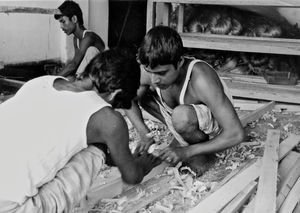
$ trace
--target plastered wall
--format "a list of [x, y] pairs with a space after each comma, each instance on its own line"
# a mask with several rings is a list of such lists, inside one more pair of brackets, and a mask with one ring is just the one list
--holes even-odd
[[[74, 53], [72, 41], [72, 36], [67, 36], [61, 31], [59, 23], [54, 19], [53, 15], [45, 14], [19, 13], [0, 13], [0, 63], [4, 64], [14, 64], [50, 60], [58, 60], [64, 62], [68, 61], [73, 57]], [[108, 25], [108, 0], [75, 0], [79, 4], [83, 12], [85, 26], [89, 29], [93, 30], [101, 36], [107, 45]], [[0, 0], [0, 6], [38, 7], [42, 8], [55, 9], [64, 1], [62, 0], [12, 0], [8, 1]]]

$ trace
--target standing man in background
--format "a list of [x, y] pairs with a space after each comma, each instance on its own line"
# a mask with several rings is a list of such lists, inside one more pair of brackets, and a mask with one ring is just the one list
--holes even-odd
[[80, 7], [76, 2], [72, 1], [64, 1], [58, 8], [57, 12], [54, 16], [56, 20], [60, 22], [61, 29], [68, 35], [74, 34], [73, 43], [75, 51], [75, 54], [72, 60], [65, 65], [61, 70], [58, 70], [56, 74], [62, 76], [67, 77], [72, 80], [80, 78], [84, 70], [87, 65], [97, 54], [101, 52], [105, 49], [105, 45], [102, 39], [95, 33], [85, 28], [84, 25], [82, 11]]

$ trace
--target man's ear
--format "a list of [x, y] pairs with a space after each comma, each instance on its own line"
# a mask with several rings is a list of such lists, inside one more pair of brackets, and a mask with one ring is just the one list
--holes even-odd
[[78, 21], [77, 16], [75, 15], [73, 15], [71, 19], [73, 21], [71, 22], [77, 23]]
[[177, 68], [181, 67], [183, 65], [184, 61], [184, 57], [181, 56], [179, 61], [178, 62], [177, 66], [179, 66]]
[[108, 99], [110, 102], [114, 101], [115, 98], [117, 94], [118, 94], [123, 91], [121, 90], [123, 89], [117, 89], [112, 92], [110, 94], [108, 98]]

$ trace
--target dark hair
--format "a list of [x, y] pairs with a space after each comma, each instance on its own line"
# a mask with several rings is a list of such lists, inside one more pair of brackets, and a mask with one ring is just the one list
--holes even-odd
[[68, 0], [67, 0], [63, 2], [58, 8], [60, 12], [60, 14], [55, 14], [54, 17], [56, 19], [58, 19], [63, 16], [67, 16], [70, 20], [75, 14], [77, 17], [78, 21], [80, 25], [83, 25], [83, 18], [82, 11], [80, 7], [76, 2]]
[[151, 68], [153, 68], [159, 65], [173, 64], [176, 68], [179, 61], [183, 53], [183, 45], [182, 40], [179, 34], [173, 29], [169, 27], [165, 26], [156, 26], [148, 31], [143, 40], [141, 46], [138, 51], [138, 59], [141, 64], [148, 66]]
[[111, 105], [115, 108], [124, 108], [129, 109], [131, 106], [131, 101], [136, 97], [137, 93], [140, 83], [140, 69], [139, 65], [136, 60], [135, 55], [131, 53], [125, 49], [117, 48], [112, 48], [101, 53], [96, 56], [89, 64], [86, 68], [83, 74], [83, 77], [90, 76], [90, 77], [99, 91], [99, 93], [108, 92], [112, 92], [117, 89], [122, 89], [122, 91], [116, 95], [115, 100]]

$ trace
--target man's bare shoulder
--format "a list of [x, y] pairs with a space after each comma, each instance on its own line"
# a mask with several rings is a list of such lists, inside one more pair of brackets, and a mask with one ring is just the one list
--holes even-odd
[[216, 72], [211, 66], [204, 62], [199, 62], [194, 65], [192, 75], [190, 81], [190, 89], [191, 87], [193, 93], [202, 98], [208, 95], [208, 94], [213, 95], [215, 95], [223, 92], [223, 87], [218, 76]]
[[92, 115], [89, 121], [89, 125], [92, 129], [96, 129], [101, 132], [106, 132], [106, 134], [112, 133], [113, 135], [115, 131], [121, 130], [119, 129], [125, 127], [126, 127], [126, 123], [122, 115], [111, 107], [104, 107], [96, 112]]
[[97, 46], [103, 47], [104, 50], [104, 43], [102, 39], [99, 35], [92, 31], [88, 31], [90, 32], [87, 32], [85, 37], [84, 38], [85, 41], [91, 46], [95, 46], [99, 47]]
[[218, 85], [219, 79], [219, 78], [216, 72], [211, 66], [204, 62], [198, 62], [194, 65], [191, 79], [191, 81], [194, 83], [200, 83], [198, 82], [204, 83], [204, 85], [212, 83], [217, 83]]

